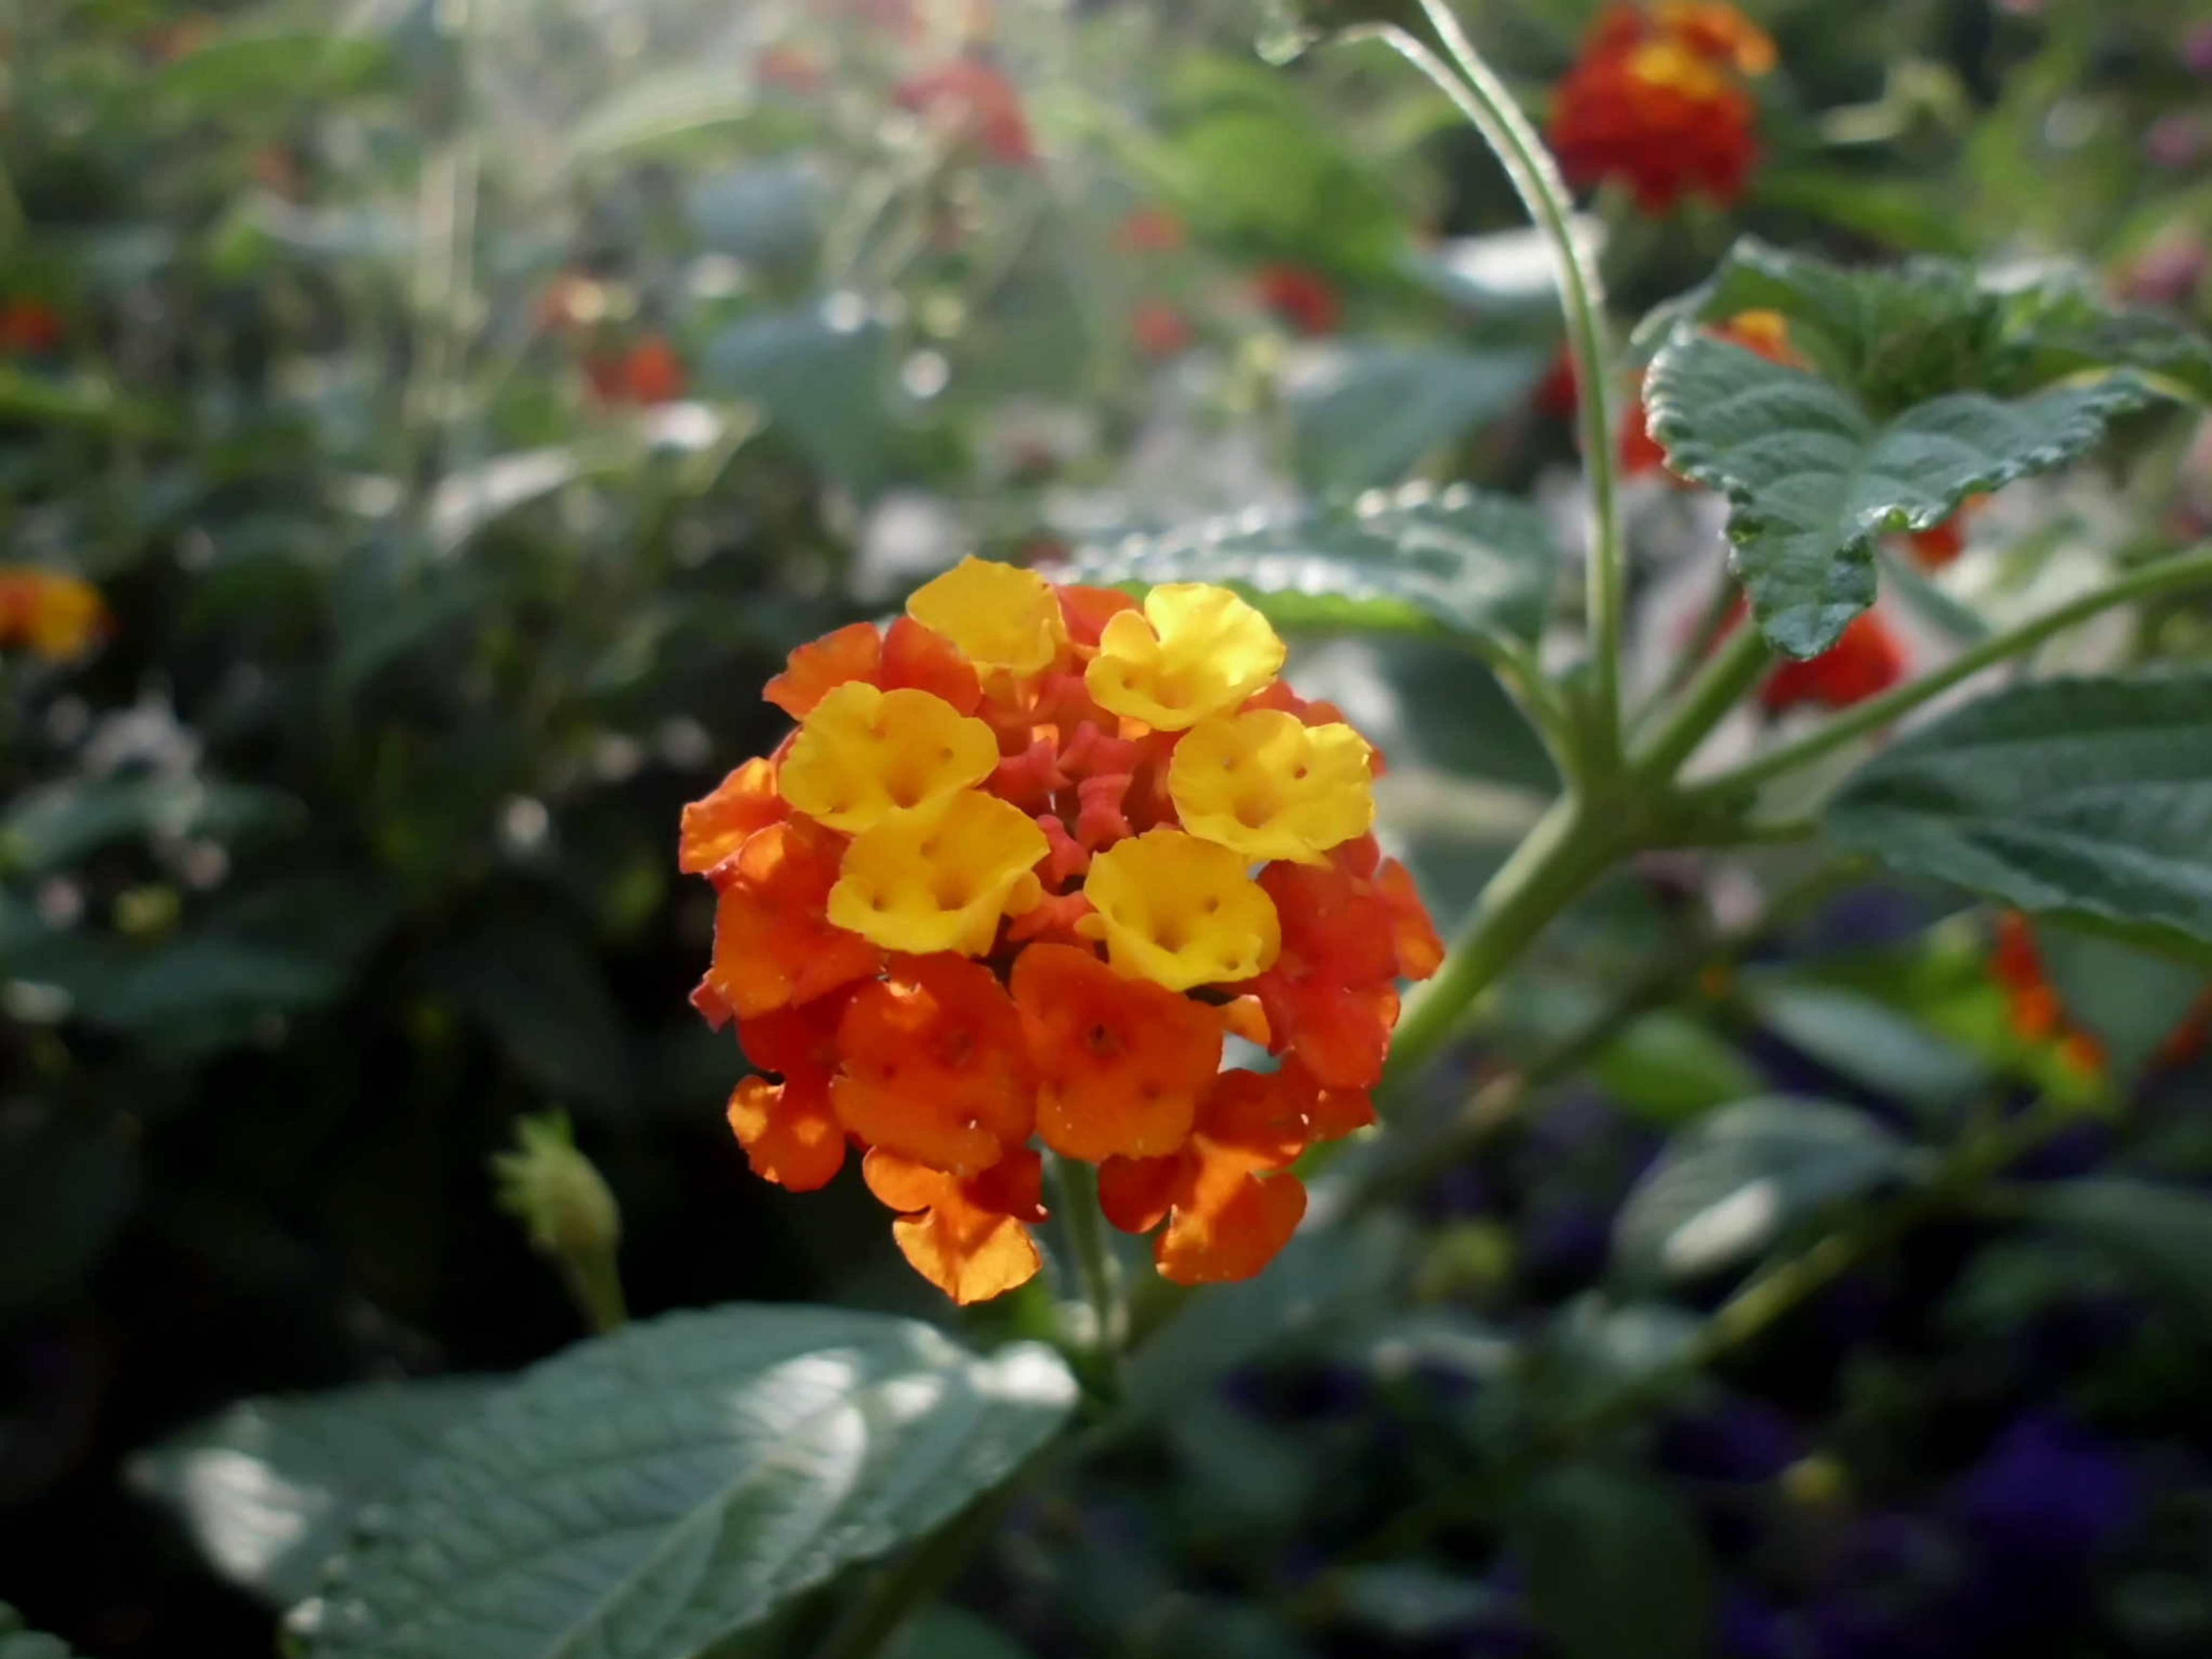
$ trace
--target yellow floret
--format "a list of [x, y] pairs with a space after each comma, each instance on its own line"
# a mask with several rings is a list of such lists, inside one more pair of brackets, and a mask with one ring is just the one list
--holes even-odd
[[979, 957], [991, 950], [1000, 916], [1035, 908], [1042, 889], [1030, 869], [1048, 850], [1045, 836], [1031, 818], [1005, 800], [973, 790], [954, 795], [934, 817], [908, 815], [858, 835], [846, 851], [826, 905], [829, 921], [889, 950], [915, 953], [951, 951]]
[[1692, 99], [1708, 100], [1727, 91], [1728, 81], [1709, 59], [1675, 40], [1663, 38], [1636, 47], [1627, 64], [1631, 75], [1648, 86], [1674, 90]]
[[1036, 572], [970, 557], [917, 590], [908, 599], [906, 613], [916, 622], [945, 638], [979, 671], [1004, 670], [1018, 675], [1037, 674], [1051, 664], [1065, 641], [1065, 623], [1056, 593]]
[[998, 741], [986, 723], [962, 714], [933, 694], [907, 687], [887, 692], [855, 680], [835, 688], [808, 714], [780, 769], [779, 788], [785, 800], [799, 811], [842, 831], [859, 832], [909, 815], [927, 817], [953, 796], [988, 777], [999, 761]]
[[1180, 739], [1173, 752], [1169, 775], [1170, 790], [1183, 828], [1256, 863], [1283, 859], [1318, 865], [1328, 849], [1367, 832], [1374, 822], [1370, 746], [1350, 726], [1339, 722], [1308, 727], [1293, 714], [1276, 710], [1257, 710], [1200, 721]]
[[79, 578], [51, 574], [40, 579], [30, 610], [26, 641], [34, 653], [49, 661], [65, 661], [81, 655], [95, 641], [106, 619], [106, 609], [99, 591]]
[[1249, 978], [1272, 966], [1280, 949], [1280, 924], [1272, 899], [1247, 875], [1245, 860], [1228, 848], [1179, 830], [1162, 829], [1121, 842], [1093, 858], [1084, 889], [1096, 912], [1082, 924], [1087, 933], [1105, 939], [1113, 968], [1180, 992], [1201, 984], [1232, 982]]
[[1181, 730], [1211, 714], [1231, 709], [1272, 681], [1284, 663], [1285, 646], [1261, 613], [1231, 591], [1208, 584], [1182, 583], [1155, 586], [1146, 598], [1142, 614], [1128, 611], [1114, 615], [1102, 632], [1099, 653], [1086, 669], [1086, 687], [1100, 707], [1161, 729]]

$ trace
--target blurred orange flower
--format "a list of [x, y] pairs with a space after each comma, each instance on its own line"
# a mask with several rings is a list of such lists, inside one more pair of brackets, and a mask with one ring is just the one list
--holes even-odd
[[1776, 56], [1771, 39], [1731, 5], [1668, 1], [1654, 7], [1617, 3], [1601, 14], [1586, 37], [1577, 62], [1556, 88], [1548, 137], [1570, 183], [1586, 188], [1614, 179], [1628, 186], [1642, 210], [1655, 216], [1668, 213], [1687, 195], [1699, 192], [1726, 206], [1741, 198], [1758, 156], [1754, 106], [1743, 82], [1772, 69]]
[[0, 565], [0, 648], [21, 646], [44, 660], [58, 663], [72, 660], [88, 653], [112, 627], [112, 617], [97, 588], [77, 577], [35, 567]]

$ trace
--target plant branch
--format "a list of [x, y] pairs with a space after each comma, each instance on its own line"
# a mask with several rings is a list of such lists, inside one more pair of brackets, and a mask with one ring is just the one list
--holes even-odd
[[1550, 153], [1505, 85], [1480, 56], [1444, 0], [1420, 0], [1423, 10], [1456, 67], [1457, 73], [1418, 38], [1395, 25], [1364, 25], [1344, 32], [1343, 41], [1376, 40], [1387, 44], [1438, 88], [1480, 133], [1496, 156], [1553, 252], [1556, 284], [1565, 320], [1568, 348], [1577, 380], [1581, 442], [1590, 487], [1591, 533], [1586, 585], [1595, 704], [1600, 738], [1608, 760], [1619, 747], [1620, 712], [1619, 680], [1626, 597], [1626, 568], [1613, 446], [1612, 393], [1601, 280], [1594, 260], [1574, 239], [1571, 198]]
[[1115, 1292], [1115, 1275], [1101, 1224], [1096, 1176], [1091, 1165], [1054, 1155], [1053, 1162], [1064, 1231], [1094, 1323], [1089, 1349], [1093, 1382], [1110, 1402], [1120, 1394], [1121, 1346], [1124, 1339], [1124, 1323]]
[[1756, 629], [1745, 625], [1730, 636], [1693, 678], [1658, 731], [1636, 757], [1633, 769], [1638, 778], [1651, 783], [1666, 783], [1765, 672], [1772, 652]]
[[1941, 668], [1887, 694], [1856, 705], [1803, 737], [1682, 792], [1681, 800], [1708, 805], [1743, 793], [1889, 725], [1942, 692], [1990, 666], [2027, 652], [2054, 635], [2124, 603], [2199, 586], [2212, 586], [2212, 545], [2143, 567], [2106, 586], [1980, 642]]

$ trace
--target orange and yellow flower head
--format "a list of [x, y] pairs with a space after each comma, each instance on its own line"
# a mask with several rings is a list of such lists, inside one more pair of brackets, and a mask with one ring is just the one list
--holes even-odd
[[0, 565], [0, 649], [19, 647], [47, 662], [65, 663], [86, 655], [110, 629], [111, 616], [99, 590], [79, 577], [33, 567]]
[[1773, 40], [1733, 6], [1713, 0], [1662, 0], [1656, 5], [1615, 4], [1601, 14], [1586, 38], [1577, 62], [1556, 88], [1548, 137], [1569, 182], [1583, 188], [1612, 180], [1625, 184], [1647, 213], [1662, 216], [1693, 192], [1728, 206], [1741, 198], [1757, 159], [1756, 112], [1747, 82], [1775, 67]]
[[[1053, 584], [1034, 571], [971, 559], [922, 587], [887, 630], [855, 623], [798, 648], [764, 694], [799, 723], [772, 756], [748, 760], [683, 814], [678, 865], [717, 889], [714, 951], [693, 1001], [716, 1026], [731, 1020], [756, 1073], [738, 1084], [727, 1115], [757, 1173], [796, 1191], [823, 1187], [860, 1147], [866, 1185], [896, 1213], [893, 1237], [915, 1268], [963, 1304], [1004, 1293], [1038, 1271], [1042, 1150], [1098, 1166], [1101, 1207], [1116, 1226], [1152, 1235], [1160, 1272], [1190, 1285], [1251, 1276], [1297, 1228], [1306, 1197], [1290, 1166], [1309, 1146], [1366, 1125], [1398, 1011], [1398, 981], [1434, 972], [1442, 948], [1406, 870], [1382, 858], [1373, 835], [1376, 751], [1331, 706], [1302, 700], [1279, 681], [1285, 647], [1261, 612], [1224, 587], [1164, 584], [1139, 601], [1119, 591]], [[1229, 1036], [1261, 1043], [1279, 1058], [1273, 1071], [1223, 1069]]]

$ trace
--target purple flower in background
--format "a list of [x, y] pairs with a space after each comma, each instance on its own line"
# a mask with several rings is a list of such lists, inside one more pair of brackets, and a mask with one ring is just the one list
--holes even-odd
[[2185, 230], [2163, 235], [2120, 270], [2117, 285], [2121, 297], [2133, 304], [2180, 307], [2191, 303], [2201, 286], [2212, 258], [2202, 239]]
[[2156, 165], [2175, 170], [2190, 169], [2202, 161], [2212, 145], [2212, 137], [2203, 120], [2191, 115], [2172, 114], [2160, 118], [2150, 129], [2145, 142], [2147, 157]]
[[2212, 76], [2212, 21], [2196, 26], [2185, 36], [2181, 49], [2181, 60], [2193, 72], [2201, 76]]
[[2017, 1418], [1953, 1491], [1952, 1505], [1975, 1539], [2021, 1571], [2042, 1571], [2082, 1563], [2104, 1542], [2136, 1525], [2144, 1506], [2142, 1482], [2112, 1445], [2060, 1416], [2033, 1412]]
[[1689, 1480], [1735, 1482], [1759, 1482], [1771, 1480], [1805, 1455], [1805, 1440], [1792, 1419], [1759, 1399], [1737, 1398], [1710, 1410], [1673, 1417], [1662, 1428], [1658, 1455], [1664, 1468]]

